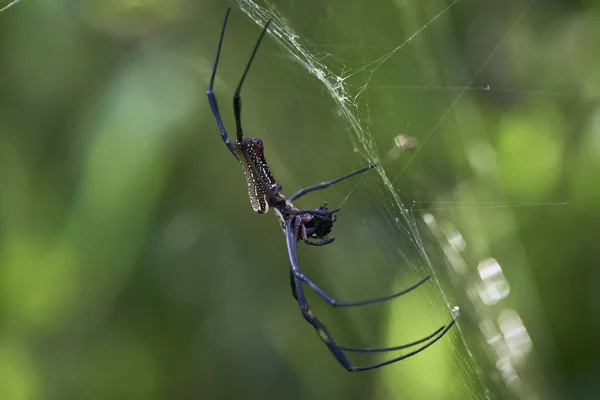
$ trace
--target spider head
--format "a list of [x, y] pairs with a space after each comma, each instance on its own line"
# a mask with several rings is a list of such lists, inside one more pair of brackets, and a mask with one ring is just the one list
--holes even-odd
[[[322, 238], [327, 236], [332, 232], [333, 224], [336, 220], [336, 216], [333, 214], [327, 216], [321, 215], [315, 215], [311, 215], [312, 219], [304, 226], [310, 230], [314, 229], [313, 233], [315, 237]], [[326, 202], [323, 206], [320, 206], [315, 209], [317, 211], [328, 211], [327, 204]]]

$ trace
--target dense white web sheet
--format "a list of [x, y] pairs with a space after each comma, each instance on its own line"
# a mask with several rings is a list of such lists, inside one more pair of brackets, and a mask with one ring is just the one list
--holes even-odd
[[[403, 168], [399, 172], [385, 169], [385, 161], [395, 150], [383, 155], [379, 154], [371, 128], [369, 91], [375, 88], [371, 78], [394, 56], [430, 27], [446, 16], [461, 0], [449, 1], [400, 43], [375, 59], [367, 59], [363, 54], [363, 62], [358, 65], [335, 56], [335, 45], [312, 44], [294, 31], [293, 17], [281, 13], [276, 2], [267, 1], [264, 7], [250, 0], [235, 0], [236, 5], [258, 25], [262, 26], [268, 18], [272, 18], [270, 33], [286, 52], [310, 74], [317, 78], [337, 106], [337, 113], [349, 126], [350, 139], [355, 143], [355, 150], [369, 162], [384, 162], [378, 169], [379, 176], [391, 197], [391, 202], [384, 207], [403, 239], [408, 240], [419, 254], [419, 264], [411, 267], [423, 269], [436, 280], [439, 299], [430, 299], [438, 305], [441, 298], [458, 320], [457, 330], [463, 340], [465, 349], [453, 349], [459, 365], [464, 392], [470, 393], [471, 398], [536, 398], [541, 394], [527, 384], [528, 377], [520, 375], [520, 368], [532, 347], [528, 334], [518, 314], [507, 306], [492, 310], [487, 306], [500, 304], [508, 296], [509, 288], [498, 262], [492, 258], [480, 260], [476, 268], [469, 268], [461, 253], [465, 245], [460, 232], [450, 222], [438, 219], [431, 211], [423, 208], [417, 199], [407, 203], [394, 185], [406, 173], [406, 169], [435, 138], [443, 123], [452, 117], [456, 106], [466, 92], [495, 90], [488, 85], [481, 86], [475, 82], [511, 32], [528, 12], [535, 0], [525, 1], [503, 36], [497, 38], [478, 68], [459, 85], [403, 87], [423, 92], [436, 91], [454, 95], [428, 132], [424, 134], [414, 150], [407, 155]], [[478, 326], [469, 328], [477, 331], [479, 336], [467, 333], [461, 326], [458, 306], [452, 303], [445, 290], [446, 285], [439, 285], [440, 279], [447, 281], [456, 289], [466, 292], [457, 303], [477, 321]], [[442, 261], [448, 269], [447, 277], [439, 277], [440, 267], [431, 262], [430, 251], [425, 245], [420, 232], [422, 224], [428, 228], [427, 234], [441, 247]], [[410, 137], [398, 136], [397, 147], [413, 148]], [[508, 205], [501, 202], [492, 202], [483, 207], [500, 207]], [[447, 202], [448, 207], [462, 207], [470, 205]], [[336, 72], [327, 66], [336, 64]], [[403, 261], [413, 264], [407, 255]], [[540, 206], [544, 204], [533, 203], [527, 205]], [[478, 206], [485, 203], [474, 201]]]

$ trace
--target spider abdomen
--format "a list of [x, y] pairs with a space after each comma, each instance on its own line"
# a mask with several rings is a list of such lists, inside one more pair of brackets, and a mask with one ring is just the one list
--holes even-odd
[[256, 213], [263, 214], [269, 210], [269, 204], [267, 191], [267, 187], [275, 193], [279, 190], [279, 186], [273, 176], [265, 159], [262, 140], [258, 138], [243, 138], [241, 142], [234, 142], [234, 150], [242, 166], [247, 181], [249, 198], [253, 209]]

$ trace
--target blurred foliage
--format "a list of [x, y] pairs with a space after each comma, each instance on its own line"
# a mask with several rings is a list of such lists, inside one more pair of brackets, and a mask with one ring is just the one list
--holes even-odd
[[[227, 2], [216, 0], [107, 1], [23, 0], [0, 15], [0, 399], [223, 399], [227, 398], [354, 399], [447, 399], [519, 397], [506, 386], [480, 330], [485, 320], [469, 289], [423, 226], [417, 224], [441, 289], [431, 284], [400, 300], [356, 310], [332, 309], [308, 292], [314, 310], [342, 344], [374, 347], [406, 343], [434, 330], [450, 318], [447, 305], [461, 306], [460, 327], [420, 355], [378, 371], [350, 375], [339, 366], [303, 319], [290, 292], [284, 239], [274, 216], [263, 217], [252, 213], [240, 168], [223, 144], [204, 95]], [[465, 255], [473, 278], [478, 260], [495, 257], [510, 284], [510, 295], [503, 304], [518, 312], [532, 340], [533, 351], [516, 367], [532, 398], [590, 399], [599, 397], [600, 302], [597, 294], [600, 214], [600, 57], [595, 40], [600, 36], [600, 8], [595, 1], [460, 1], [442, 13], [450, 3], [439, 0], [358, 1], [278, 0], [275, 9], [334, 73], [347, 75], [347, 84], [357, 95], [363, 133], [373, 138], [387, 174], [418, 222], [425, 211], [458, 228], [470, 249]], [[365, 164], [361, 145], [320, 83], [269, 38], [264, 43], [243, 90], [245, 132], [264, 138], [272, 171], [287, 192], [341, 175]], [[345, 205], [335, 228], [336, 244], [320, 249], [300, 247], [300, 262], [306, 273], [341, 300], [358, 300], [402, 290], [428, 271], [415, 236], [405, 235], [402, 221], [394, 222], [394, 201], [380, 176], [375, 173], [302, 198], [308, 208], [326, 201]], [[232, 127], [231, 96], [260, 29], [235, 6], [229, 22], [216, 88], [226, 126]], [[421, 147], [411, 156], [388, 159], [395, 135], [414, 137]], [[361, 365], [390, 357], [351, 355]], [[374, 67], [369, 62], [391, 54]]]

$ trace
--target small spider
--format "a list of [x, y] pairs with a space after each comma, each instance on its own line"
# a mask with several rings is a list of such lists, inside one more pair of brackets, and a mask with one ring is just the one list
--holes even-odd
[[[291, 202], [310, 192], [326, 188], [336, 183], [362, 173], [377, 166], [372, 164], [336, 179], [311, 186], [300, 190], [287, 199], [281, 193], [282, 187], [276, 182], [265, 159], [262, 139], [244, 137], [241, 122], [241, 102], [240, 91], [262, 40], [271, 22], [269, 18], [262, 30], [234, 94], [233, 101], [237, 138], [233, 143], [229, 138], [221, 118], [216, 98], [213, 92], [213, 86], [230, 9], [228, 9], [225, 16], [209, 86], [207, 92], [208, 100], [217, 123], [223, 140], [231, 152], [242, 165], [247, 181], [249, 197], [253, 210], [262, 215], [272, 208], [280, 220], [286, 239], [290, 265], [290, 278], [292, 293], [299, 305], [303, 316], [314, 328], [321, 339], [327, 346], [338, 362], [349, 371], [365, 371], [391, 364], [412, 356], [424, 350], [442, 337], [455, 324], [454, 320], [426, 337], [414, 342], [399, 346], [383, 348], [357, 348], [338, 345], [323, 325], [312, 312], [305, 297], [303, 285], [305, 283], [318, 293], [328, 303], [334, 307], [349, 307], [381, 302], [398, 297], [415, 289], [428, 280], [431, 276], [427, 276], [412, 286], [400, 292], [379, 298], [353, 302], [340, 302], [328, 294], [300, 271], [297, 254], [297, 243], [301, 240], [310, 245], [317, 246], [328, 245], [334, 241], [334, 237], [328, 237], [336, 220], [335, 213], [341, 209], [327, 209], [327, 203], [314, 209], [299, 209]], [[349, 361], [344, 352], [363, 352], [372, 353], [394, 351], [414, 346], [421, 343], [425, 343], [410, 352], [382, 362], [364, 366], [355, 366]]]

